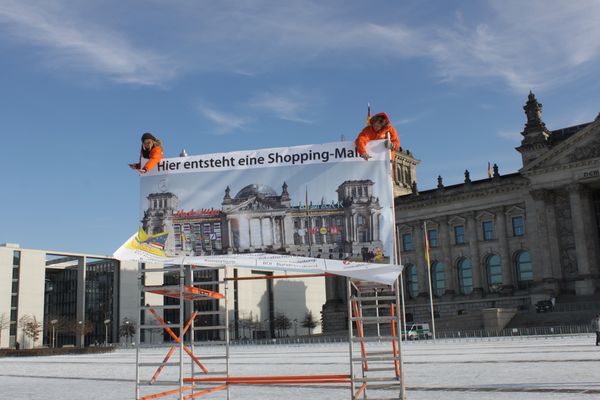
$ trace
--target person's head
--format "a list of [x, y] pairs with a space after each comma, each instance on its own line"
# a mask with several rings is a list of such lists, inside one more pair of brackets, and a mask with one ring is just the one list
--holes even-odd
[[382, 113], [380, 113], [375, 115], [371, 118], [370, 123], [372, 127], [375, 131], [381, 131], [379, 130], [384, 129], [388, 126], [389, 122], [389, 121], [386, 115]]
[[142, 148], [148, 151], [152, 149], [155, 145], [157, 141], [156, 137], [155, 137], [150, 133], [147, 132], [142, 135], [141, 140], [142, 144]]

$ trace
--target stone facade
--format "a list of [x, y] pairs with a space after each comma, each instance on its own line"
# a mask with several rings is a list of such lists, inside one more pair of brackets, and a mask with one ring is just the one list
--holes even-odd
[[405, 271], [403, 275], [407, 316], [417, 320], [428, 319], [429, 292], [423, 230], [428, 230], [430, 241], [431, 274], [436, 315], [443, 318], [486, 307], [523, 307], [540, 299], [557, 297], [561, 294], [590, 295], [599, 292], [600, 262], [600, 118], [590, 123], [553, 131], [547, 129], [541, 118], [541, 105], [531, 92], [524, 108], [527, 118], [522, 143], [517, 149], [522, 155], [523, 167], [517, 172], [501, 176], [495, 165], [493, 177], [472, 182], [466, 170], [464, 183], [445, 187], [439, 179], [438, 189], [419, 192], [414, 187], [411, 194], [398, 196], [395, 201], [397, 238]]

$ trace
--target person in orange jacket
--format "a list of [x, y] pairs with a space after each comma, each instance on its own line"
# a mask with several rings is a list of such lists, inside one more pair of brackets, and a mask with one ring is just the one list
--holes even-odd
[[[139, 163], [129, 164], [132, 169], [136, 169], [142, 174], [147, 172], [153, 168], [162, 160], [163, 156], [162, 141], [153, 136], [152, 134], [147, 132], [142, 135], [141, 140], [142, 144], [140, 154]], [[149, 159], [142, 168], [141, 164], [143, 159]]]
[[367, 143], [372, 140], [386, 139], [385, 146], [391, 150], [391, 158], [394, 159], [394, 151], [400, 149], [400, 142], [395, 128], [392, 126], [386, 113], [382, 112], [376, 114], [370, 118], [369, 125], [363, 129], [355, 140], [355, 144], [359, 154], [362, 158], [368, 161], [370, 157], [366, 149]]

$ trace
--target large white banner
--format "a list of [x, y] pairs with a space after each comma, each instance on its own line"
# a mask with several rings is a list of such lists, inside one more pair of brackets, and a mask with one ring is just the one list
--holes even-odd
[[301, 272], [327, 272], [364, 279], [393, 282], [401, 270], [395, 259], [393, 239], [394, 225], [390, 154], [381, 140], [369, 144], [370, 160], [366, 161], [359, 157], [352, 142], [346, 142], [223, 153], [164, 159], [150, 172], [141, 176], [140, 229], [115, 254], [115, 258], [152, 262], [221, 265]]

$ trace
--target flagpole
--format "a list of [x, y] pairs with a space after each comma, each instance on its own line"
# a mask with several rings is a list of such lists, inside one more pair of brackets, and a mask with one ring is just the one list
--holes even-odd
[[430, 307], [432, 326], [432, 336], [435, 341], [436, 338], [436, 334], [434, 312], [433, 301], [432, 284], [431, 271], [430, 254], [430, 250], [428, 234], [426, 221], [424, 221], [423, 227], [424, 231], [425, 243], [425, 253], [427, 266], [429, 289]]

